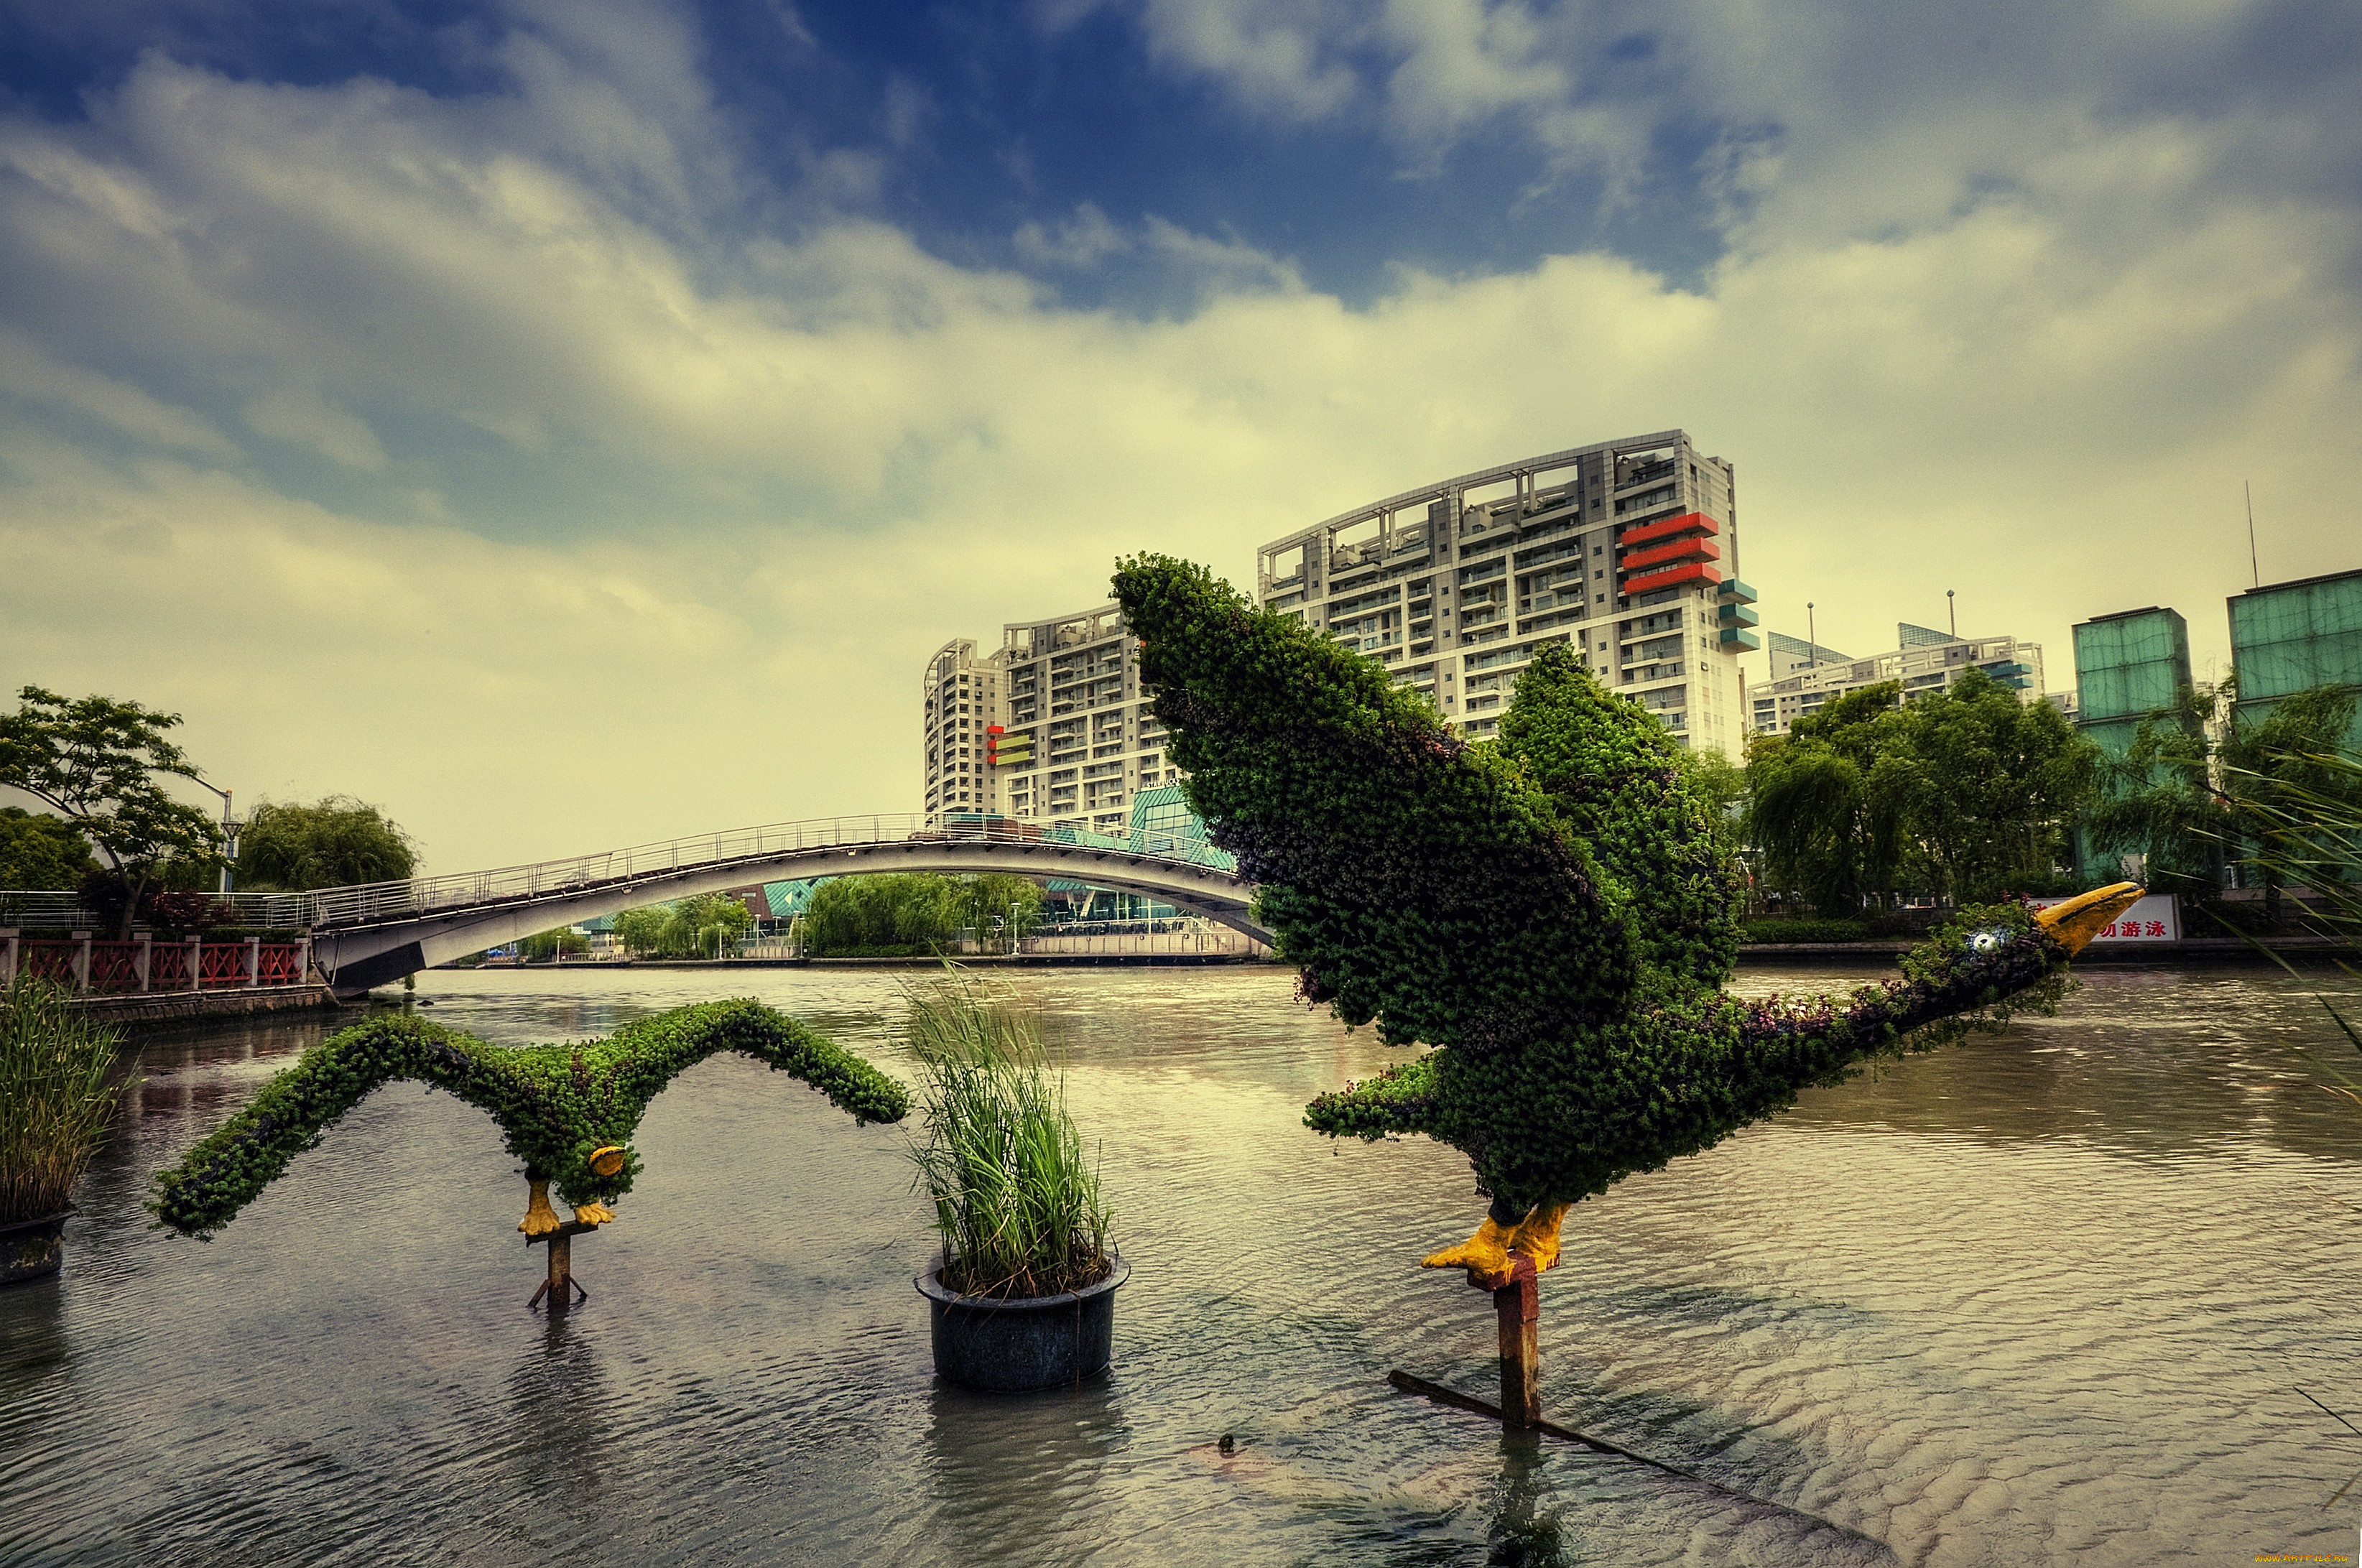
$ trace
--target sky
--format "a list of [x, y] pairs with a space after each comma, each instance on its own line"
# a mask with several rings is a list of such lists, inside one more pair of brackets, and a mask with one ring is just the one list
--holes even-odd
[[1893, 5], [1881, 0], [968, 0], [966, 4], [0, 0], [0, 685], [132, 698], [182, 714], [185, 747], [240, 803], [347, 792], [381, 805], [418, 838], [429, 871], [468, 870], [741, 825], [920, 806], [919, 671], [945, 641], [1100, 602], [1119, 554], [1169, 550], [1250, 582], [1256, 545], [1386, 493], [1528, 455], [1675, 426], [1737, 467], [1739, 558], [1768, 626], [1867, 655], [1958, 599], [1960, 630], [2042, 641], [2052, 688], [2070, 686], [2072, 622], [2158, 602], [2187, 615], [2200, 672], [2228, 666], [2223, 599], [2251, 584], [2246, 486], [2265, 582], [2362, 567], [2362, 9], [2349, 1]]

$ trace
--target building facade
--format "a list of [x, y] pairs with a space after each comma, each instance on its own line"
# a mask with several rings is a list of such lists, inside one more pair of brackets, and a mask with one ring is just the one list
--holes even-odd
[[[1900, 682], [1905, 699], [1950, 688], [1969, 668], [1978, 669], [2032, 701], [2044, 700], [2044, 668], [2042, 646], [2009, 636], [1965, 638], [1905, 623], [1898, 624], [1898, 647], [1891, 653], [1838, 663], [1809, 660], [1803, 668], [1748, 687], [1747, 701], [1753, 732], [1767, 734], [1784, 734], [1794, 721], [1845, 695], [1887, 681]], [[1779, 640], [1795, 649], [1810, 646], [1784, 636]]]
[[925, 810], [932, 822], [946, 814], [975, 812], [1072, 825], [1111, 835], [1130, 833], [1131, 802], [1141, 791], [1178, 781], [1164, 755], [1165, 734], [1150, 716], [1137, 668], [1137, 641], [1124, 627], [1118, 606], [1111, 602], [1064, 616], [1003, 625], [1001, 647], [981, 657], [969, 639], [949, 643], [930, 660], [922, 683]]
[[2183, 689], [2195, 686], [2186, 620], [2171, 609], [2153, 606], [2096, 617], [2075, 625], [2071, 631], [2077, 681], [2074, 717], [2079, 728], [2113, 758], [2121, 758], [2131, 747], [2141, 722], [2152, 714], [2172, 709]]
[[1685, 745], [1739, 755], [1746, 726], [1738, 654], [1757, 649], [1755, 594], [1738, 577], [1734, 471], [1727, 461], [1698, 453], [1684, 432], [1675, 430], [1544, 455], [1440, 481], [1364, 505], [1264, 546], [1258, 553], [1257, 603], [1296, 617], [1390, 668], [1397, 681], [1431, 698], [1447, 720], [1473, 739], [1495, 734], [1516, 675], [1541, 643], [1568, 642], [1603, 682], [1654, 712]]
[[[2237, 688], [2235, 721], [2243, 725], [2261, 719], [2279, 698], [2317, 686], [2341, 686], [2362, 692], [2362, 569], [2265, 586], [2229, 598], [2227, 602], [2233, 664]], [[2347, 744], [2362, 747], [2362, 705], [2358, 705]]]

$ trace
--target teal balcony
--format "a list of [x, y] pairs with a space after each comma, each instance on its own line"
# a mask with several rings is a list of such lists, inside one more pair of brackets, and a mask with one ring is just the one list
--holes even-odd
[[1724, 650], [1760, 651], [1762, 646], [1760, 636], [1752, 631], [1738, 625], [1723, 625], [1719, 633], [1719, 639]]

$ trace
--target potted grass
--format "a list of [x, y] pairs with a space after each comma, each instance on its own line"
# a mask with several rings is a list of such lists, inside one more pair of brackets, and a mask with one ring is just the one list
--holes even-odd
[[915, 1283], [930, 1304], [933, 1353], [939, 1375], [966, 1386], [1003, 1393], [1069, 1385], [1104, 1370], [1111, 1359], [1113, 1298], [1130, 1270], [1108, 1244], [1109, 1218], [1096, 1168], [1064, 1106], [1063, 1083], [1049, 1071], [1035, 1018], [990, 997], [971, 981], [955, 977], [911, 998], [907, 1035], [918, 1063], [924, 1132], [913, 1138], [914, 1186], [933, 1200], [942, 1255]]
[[108, 1078], [120, 1034], [76, 1014], [61, 988], [28, 976], [0, 990], [0, 1287], [41, 1278], [59, 1272], [71, 1191], [103, 1135], [119, 1090]]

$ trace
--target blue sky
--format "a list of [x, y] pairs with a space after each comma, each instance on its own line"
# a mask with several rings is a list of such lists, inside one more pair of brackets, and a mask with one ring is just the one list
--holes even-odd
[[191, 747], [242, 795], [350, 790], [388, 805], [445, 870], [727, 824], [916, 803], [915, 670], [943, 640], [1092, 602], [1120, 551], [1174, 548], [1244, 576], [1256, 543], [1375, 495], [1516, 456], [1679, 424], [1738, 468], [1742, 571], [1764, 591], [1767, 621], [1867, 653], [1959, 591], [1964, 628], [2041, 637], [2062, 687], [2073, 620], [2153, 602], [2182, 607], [2203, 661], [2223, 652], [2221, 598], [2246, 584], [2243, 481], [2254, 481], [2267, 580], [2362, 565], [2356, 289], [2362, 254], [2362, 11], [2350, 4], [1950, 5], [1289, 0], [870, 6], [765, 4], [110, 4], [0, 6], [0, 680], [138, 695], [185, 712]]

